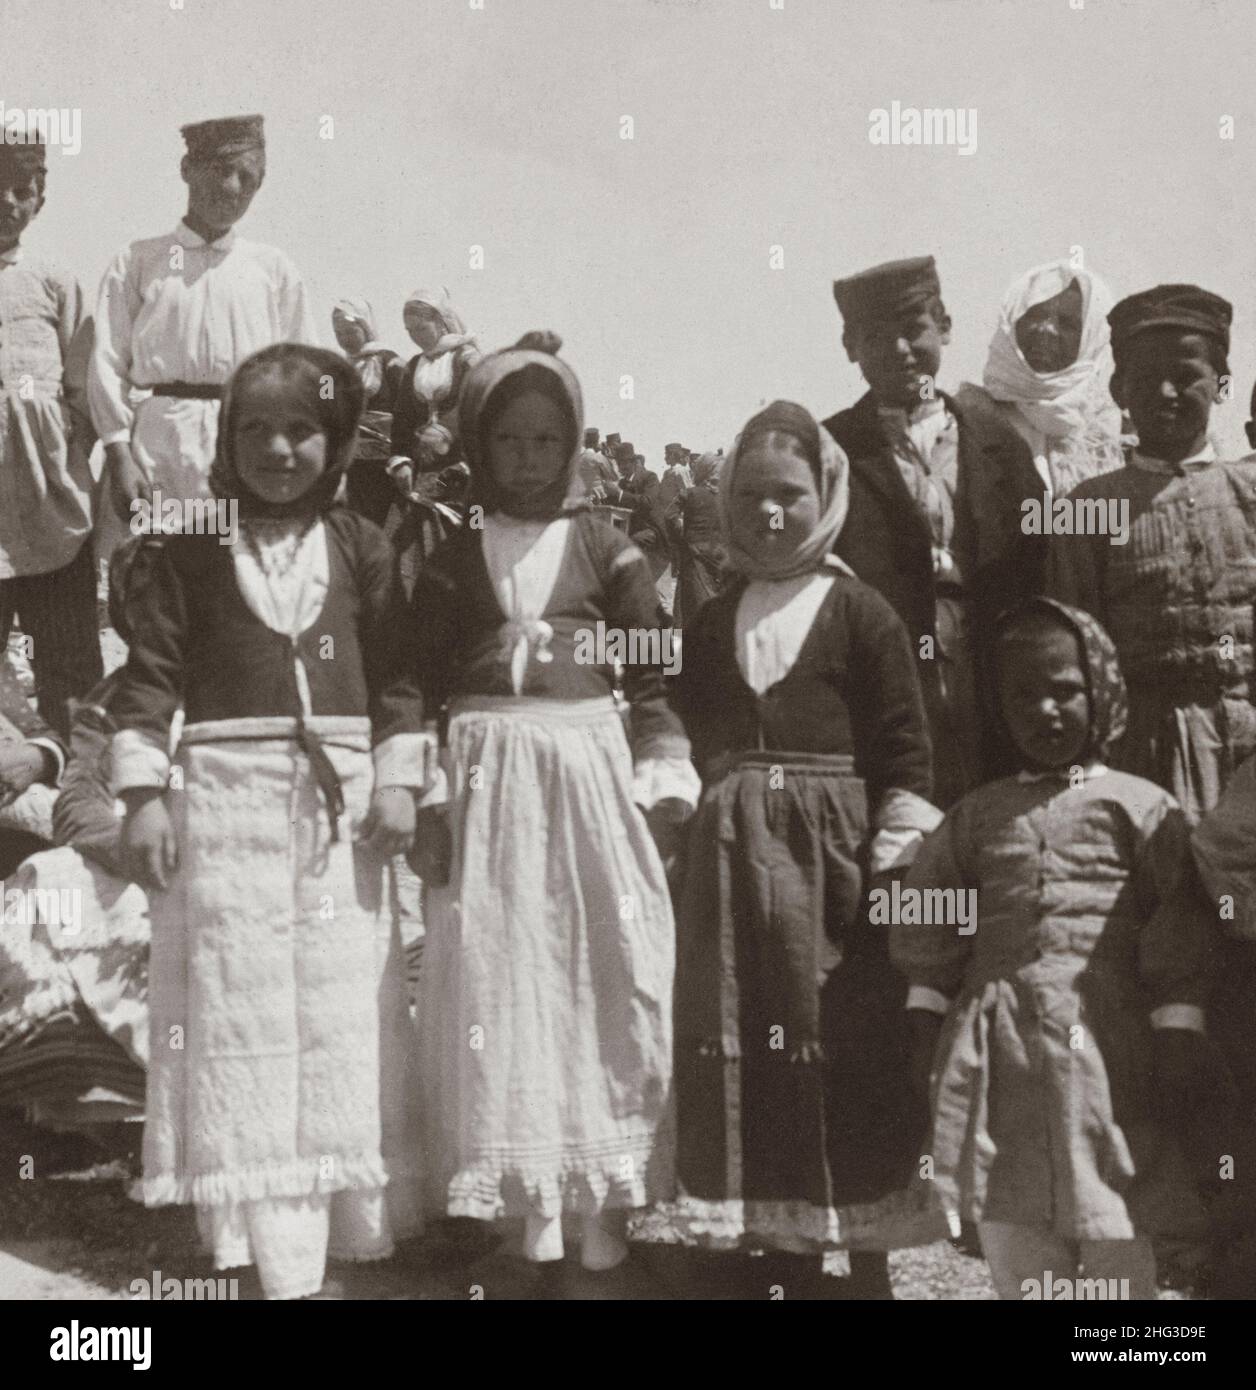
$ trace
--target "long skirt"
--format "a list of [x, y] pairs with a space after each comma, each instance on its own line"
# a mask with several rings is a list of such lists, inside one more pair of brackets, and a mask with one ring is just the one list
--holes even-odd
[[655, 1208], [632, 1232], [638, 1239], [728, 1249], [763, 1247], [801, 1253], [831, 1248], [884, 1249], [942, 1238], [947, 1228], [923, 1189], [908, 1188], [927, 1118], [911, 1095], [903, 1011], [905, 990], [864, 911], [862, 884], [867, 815], [864, 787], [849, 757], [767, 752], [742, 754], [720, 780], [709, 784], [690, 831], [681, 906], [675, 999], [678, 1199]]
[[[194, 1202], [221, 1268], [255, 1257], [268, 1294], [289, 1297], [318, 1288], [329, 1215], [339, 1217], [339, 1254], [352, 1258], [382, 1257], [418, 1224], [415, 1040], [408, 1013], [401, 942], [383, 890], [386, 865], [355, 842], [352, 830], [367, 810], [372, 783], [368, 722], [358, 718], [310, 719], [340, 777], [347, 806], [336, 841], [307, 758], [292, 739], [293, 720], [267, 717], [192, 724], [185, 729], [167, 802], [177, 834], [179, 865], [170, 888], [151, 897], [150, 1064], [141, 1197], [149, 1205]], [[296, 1281], [282, 1258], [266, 1259], [278, 1228], [286, 1232], [283, 1242], [315, 1251]]]
[[673, 918], [664, 872], [644, 818], [631, 799], [632, 761], [621, 721], [610, 699], [559, 701], [505, 697], [460, 700], [453, 706], [448, 735], [453, 863], [447, 886], [427, 889], [425, 949], [418, 996], [425, 1157], [429, 1201], [440, 1212], [483, 1219], [523, 1216], [551, 1219], [566, 1211], [591, 1216], [607, 1209], [639, 1207], [667, 1192], [672, 1176], [670, 1003], [674, 961]]

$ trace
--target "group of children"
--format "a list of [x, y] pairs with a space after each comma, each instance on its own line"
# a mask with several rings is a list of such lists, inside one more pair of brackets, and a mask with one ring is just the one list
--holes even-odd
[[[1128, 1280], [1131, 1297], [1155, 1291], [1155, 1245], [1198, 1197], [1200, 1152], [1181, 1124], [1211, 1101], [1228, 1060], [1238, 1099], [1220, 1118], [1214, 1166], [1250, 1194], [1252, 937], [1244, 891], [1253, 789], [1237, 767], [1251, 750], [1252, 601], [1256, 601], [1256, 461], [1217, 462], [1208, 439], [1209, 409], [1227, 375], [1230, 305], [1191, 285], [1158, 286], [1111, 309], [1111, 396], [1138, 440], [1122, 467], [1119, 412], [1096, 400], [1103, 287], [1065, 263], [1039, 269], [1011, 292], [983, 386], [949, 396], [934, 386], [950, 327], [932, 257], [881, 265], [835, 285], [845, 344], [870, 393], [824, 423], [782, 400], [750, 418], [717, 473], [724, 577], [687, 622], [679, 672], [582, 662], [587, 631], [660, 632], [669, 624], [647, 555], [581, 500], [581, 387], [550, 333], [480, 358], [449, 317], [421, 356], [454, 355], [467, 517], [427, 553], [407, 599], [388, 540], [371, 520], [339, 502], [367, 400], [361, 369], [345, 356], [279, 339], [230, 361], [139, 360], [122, 349], [144, 316], [219, 324], [233, 292], [207, 271], [227, 255], [251, 298], [304, 313], [281, 259], [238, 256], [195, 217], [159, 244], [139, 243], [105, 281], [111, 323], [94, 383], [155, 375], [153, 394], [100, 431], [119, 498], [156, 479], [176, 491], [203, 486], [239, 507], [237, 543], [189, 533], [150, 539], [134, 556], [121, 601], [129, 658], [108, 692], [112, 791], [126, 806], [120, 861], [153, 895], [143, 1200], [191, 1204], [218, 1268], [255, 1262], [268, 1297], [315, 1295], [329, 1258], [383, 1259], [429, 1215], [520, 1221], [526, 1258], [555, 1269], [574, 1238], [592, 1278], [620, 1279], [633, 1239], [722, 1255], [689, 1271], [759, 1296], [821, 1294], [823, 1253], [848, 1249], [854, 1296], [890, 1297], [887, 1251], [975, 1225], [999, 1295], [1015, 1299], [1046, 1270]], [[5, 477], [23, 460], [31, 408], [14, 383], [24, 352], [44, 363], [37, 396], [69, 421], [76, 303], [50, 273], [12, 275], [16, 237], [44, 197], [41, 160], [0, 150], [0, 275]], [[188, 181], [227, 224], [261, 183], [260, 128], [215, 130], [207, 174], [189, 137]], [[424, 878], [427, 937], [414, 1025], [385, 876], [402, 852]], [[1066, 493], [1129, 505], [1128, 541], [1027, 529], [1024, 503]], [[159, 262], [176, 243], [197, 264], [184, 293]], [[61, 576], [77, 562], [49, 552], [31, 573]], [[78, 477], [55, 431], [47, 466]]]

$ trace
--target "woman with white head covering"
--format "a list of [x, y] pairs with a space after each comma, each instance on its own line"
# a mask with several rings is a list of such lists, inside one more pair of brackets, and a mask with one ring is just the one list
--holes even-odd
[[379, 340], [374, 311], [365, 299], [345, 299], [335, 302], [332, 315], [333, 331], [339, 346], [358, 371], [365, 391], [365, 405], [359, 428], [355, 459], [347, 471], [346, 486], [348, 506], [383, 527], [393, 504], [399, 499], [385, 467], [391, 451], [392, 413], [401, 370], [399, 355]]
[[885, 1250], [945, 1233], [915, 1225], [905, 1193], [927, 1117], [907, 1086], [902, 982], [889, 966], [886, 933], [865, 910], [865, 869], [874, 876], [906, 861], [940, 815], [932, 806], [929, 738], [908, 632], [887, 601], [830, 553], [847, 510], [849, 467], [845, 453], [801, 406], [778, 400], [749, 421], [724, 465], [719, 488], [733, 579], [686, 630], [675, 697], [703, 777], [703, 797], [691, 828], [685, 877], [678, 901], [675, 1062], [678, 1198], [643, 1222], [640, 1237], [730, 1251], [766, 1248], [770, 1258], [743, 1266], [762, 1291], [782, 1282], [788, 1297], [816, 1296], [823, 1250], [850, 1248], [856, 1297], [890, 1296]]
[[1064, 258], [1033, 268], [1014, 282], [1005, 296], [983, 375], [984, 389], [1030, 446], [1045, 486], [1056, 496], [1063, 496], [1084, 479], [1122, 466], [1120, 413], [1108, 390], [1113, 367], [1107, 316], [1115, 301], [1100, 278]]
[[429, 555], [439, 540], [460, 522], [466, 502], [468, 475], [459, 438], [458, 401], [465, 374], [481, 355], [461, 316], [450, 302], [447, 288], [415, 290], [406, 300], [403, 315], [407, 332], [420, 351], [403, 368], [395, 403], [388, 470], [412, 507], [405, 526], [393, 539], [398, 549], [421, 561]]

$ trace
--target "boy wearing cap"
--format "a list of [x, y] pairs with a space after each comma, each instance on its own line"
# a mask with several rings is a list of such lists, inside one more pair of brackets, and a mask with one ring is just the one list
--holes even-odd
[[978, 652], [987, 627], [1002, 607], [1038, 590], [1044, 561], [1043, 541], [1023, 534], [1021, 502], [1042, 492], [1029, 447], [977, 393], [945, 394], [935, 386], [943, 348], [949, 341], [951, 322], [943, 304], [933, 256], [883, 263], [833, 284], [843, 323], [843, 344], [851, 361], [857, 362], [870, 389], [857, 403], [823, 422], [850, 459], [850, 507], [834, 550], [854, 571], [886, 597], [906, 624], [916, 649], [933, 746], [935, 804], [945, 809], [998, 767], [998, 737], [981, 723]]
[[[117, 257], [104, 277], [98, 302], [96, 340], [89, 383], [92, 415], [104, 446], [113, 505], [126, 520], [133, 499], [154, 489], [177, 499], [207, 496], [222, 387], [238, 363], [254, 352], [277, 341], [319, 342], [307, 291], [292, 262], [281, 251], [238, 237], [233, 229], [249, 207], [265, 176], [265, 151], [261, 115], [200, 122], [181, 129], [187, 147], [180, 170], [188, 189], [187, 213], [173, 233], [134, 242]], [[135, 405], [130, 397], [133, 391], [152, 393]]]
[[1124, 467], [1086, 480], [1071, 492], [1070, 499], [1102, 499], [1129, 508], [1129, 543], [1114, 546], [1107, 535], [1053, 535], [1049, 555], [1049, 590], [1055, 598], [1090, 611], [1105, 625], [1116, 645], [1128, 688], [1130, 711], [1126, 735], [1114, 751], [1115, 766], [1158, 783], [1175, 796], [1193, 823], [1213, 807], [1235, 767], [1256, 748], [1256, 719], [1250, 701], [1253, 666], [1253, 602], [1256, 598], [1256, 459], [1219, 462], [1208, 437], [1209, 416], [1227, 369], [1231, 307], [1225, 300], [1193, 285], [1172, 283], [1133, 295], [1117, 304], [1109, 315], [1115, 368], [1110, 385], [1114, 399], [1130, 416], [1139, 441]]
[[0, 649], [6, 641], [15, 614], [32, 643], [32, 663], [40, 714], [64, 736], [68, 733], [67, 701], [85, 694], [103, 675], [97, 620], [92, 535], [92, 480], [87, 462], [95, 438], [87, 408], [86, 375], [92, 321], [85, 318], [82, 290], [72, 273], [24, 251], [20, 238], [45, 201], [46, 151], [37, 131], [21, 143], [0, 142]]

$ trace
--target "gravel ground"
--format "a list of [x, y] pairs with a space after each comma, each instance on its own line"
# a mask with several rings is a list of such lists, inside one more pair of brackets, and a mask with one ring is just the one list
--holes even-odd
[[[11, 1111], [0, 1117], [0, 1299], [127, 1299], [132, 1281], [160, 1271], [162, 1278], [204, 1278], [213, 1274], [197, 1250], [192, 1212], [184, 1208], [145, 1209], [126, 1197], [126, 1184], [138, 1168], [139, 1125], [108, 1126], [94, 1139], [33, 1129]], [[326, 1297], [351, 1299], [590, 1298], [692, 1298], [672, 1251], [644, 1252], [634, 1256], [632, 1271], [613, 1282], [568, 1267], [542, 1274], [511, 1253], [510, 1242], [496, 1242], [479, 1228], [451, 1224], [400, 1250], [393, 1260], [373, 1265], [330, 1265]], [[891, 1256], [895, 1294], [902, 1299], [987, 1299], [993, 1297], [984, 1263], [943, 1243]], [[844, 1296], [845, 1258], [830, 1256], [826, 1293], [835, 1298]], [[239, 1298], [261, 1296], [253, 1273], [239, 1270]]]

